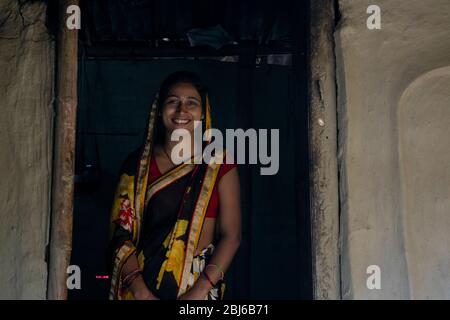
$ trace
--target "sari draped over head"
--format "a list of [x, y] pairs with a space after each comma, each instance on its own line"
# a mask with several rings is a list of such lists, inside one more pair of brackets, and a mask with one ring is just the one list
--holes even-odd
[[[112, 267], [110, 299], [133, 299], [132, 293], [124, 288], [122, 270], [124, 264], [132, 254], [136, 254], [140, 270], [148, 288], [160, 299], [175, 299], [187, 291], [194, 284], [215, 248], [212, 243], [198, 255], [194, 256], [196, 251], [205, 216], [223, 159], [224, 151], [215, 153], [215, 163], [207, 163], [196, 164], [192, 161], [180, 164], [152, 181], [149, 177], [149, 171], [159, 105], [157, 96], [151, 108], [149, 119], [142, 147], [128, 157], [121, 169], [119, 181], [114, 200], [111, 217], [111, 243]], [[207, 299], [219, 299], [223, 297], [224, 283], [220, 281], [208, 294]], [[209, 100], [206, 96], [206, 129], [211, 128]]]

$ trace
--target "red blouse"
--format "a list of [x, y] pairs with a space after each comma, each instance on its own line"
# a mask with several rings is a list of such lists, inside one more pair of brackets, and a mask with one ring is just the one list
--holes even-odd
[[[216, 182], [209, 204], [206, 214], [206, 217], [211, 218], [216, 218], [219, 210], [219, 202], [220, 202], [218, 189], [218, 185], [221, 178], [232, 169], [237, 166], [234, 164], [227, 164], [224, 158], [224, 163], [221, 167], [218, 174]], [[149, 175], [150, 181], [153, 181], [158, 178], [162, 175], [158, 167], [153, 155], [151, 159]]]

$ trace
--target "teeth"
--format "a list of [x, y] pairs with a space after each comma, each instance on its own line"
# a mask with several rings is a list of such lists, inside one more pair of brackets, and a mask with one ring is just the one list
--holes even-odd
[[178, 119], [173, 119], [173, 121], [177, 124], [187, 124], [189, 121], [190, 120]]

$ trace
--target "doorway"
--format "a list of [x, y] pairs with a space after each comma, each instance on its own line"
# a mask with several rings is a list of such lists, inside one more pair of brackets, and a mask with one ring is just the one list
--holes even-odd
[[[81, 30], [79, 47], [77, 133], [72, 264], [80, 266], [82, 273], [81, 290], [69, 290], [69, 299], [104, 299], [108, 298], [109, 280], [100, 277], [108, 272], [106, 249], [108, 242], [110, 211], [120, 165], [128, 154], [139, 146], [151, 103], [162, 79], [170, 73], [179, 70], [195, 71], [209, 87], [214, 126], [222, 131], [226, 128], [280, 129], [279, 161], [279, 172], [272, 176], [261, 176], [257, 165], [239, 165], [239, 172], [241, 179], [243, 225], [241, 246], [227, 274], [225, 299], [312, 299], [311, 245], [309, 194], [307, 67], [306, 55], [307, 17], [307, 1], [284, 1], [260, 2], [218, 1], [155, 1], [81, 1], [81, 7], [86, 27]], [[228, 32], [232, 42], [216, 49], [207, 44], [192, 46], [180, 36], [180, 30], [205, 29], [219, 25]], [[170, 23], [169, 14], [177, 20], [175, 24]]]

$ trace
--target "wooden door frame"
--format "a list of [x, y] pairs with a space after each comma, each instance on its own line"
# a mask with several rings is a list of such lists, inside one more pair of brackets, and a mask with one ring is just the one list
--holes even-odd
[[47, 299], [55, 300], [67, 299], [67, 268], [70, 264], [72, 245], [73, 203], [74, 181], [75, 146], [77, 101], [78, 29], [69, 30], [66, 25], [67, 9], [70, 5], [79, 5], [79, 0], [60, 0], [58, 4], [58, 31], [56, 45], [56, 55], [55, 112], [52, 179], [50, 228], [48, 251], [48, 268]]
[[311, 244], [312, 256], [313, 292], [314, 299], [341, 299], [340, 280], [340, 263], [339, 192], [338, 188], [337, 119], [336, 61], [334, 50], [334, 41], [335, 17], [337, 0], [310, 0], [309, 58], [308, 94], [309, 104], [309, 136], [310, 179]]

